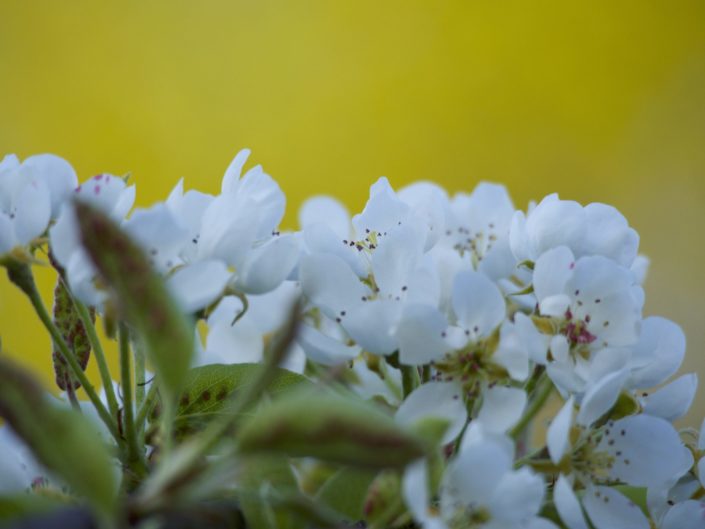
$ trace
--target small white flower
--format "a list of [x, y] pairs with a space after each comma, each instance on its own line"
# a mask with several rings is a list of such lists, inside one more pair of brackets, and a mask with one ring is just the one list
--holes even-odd
[[561, 200], [556, 193], [546, 197], [527, 215], [519, 211], [515, 213], [510, 230], [510, 242], [513, 253], [519, 261], [529, 260], [536, 261], [544, 252], [560, 246], [567, 246], [576, 257], [598, 255], [608, 258], [625, 267], [631, 267], [637, 255], [639, 237], [635, 230], [629, 227], [625, 218], [614, 208], [605, 204], [593, 203], [583, 207], [578, 202]]
[[21, 163], [15, 155], [8, 155], [0, 163], [0, 256], [8, 253], [17, 247], [26, 247], [36, 238], [44, 233], [52, 220], [57, 218], [62, 204], [76, 187], [77, 183], [76, 175], [70, 164], [57, 156], [49, 154], [30, 156]]

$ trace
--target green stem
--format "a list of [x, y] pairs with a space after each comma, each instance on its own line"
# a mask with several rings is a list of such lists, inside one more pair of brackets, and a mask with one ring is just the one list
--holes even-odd
[[[135, 422], [135, 427], [137, 430], [137, 436], [140, 450], [141, 458], [145, 458], [145, 437], [144, 439], [145, 430], [146, 408], [145, 404], [146, 398], [146, 360], [144, 352], [141, 345], [137, 342], [132, 342], [132, 348], [134, 353], [135, 367], [135, 404], [138, 411], [137, 419]], [[140, 415], [144, 412], [144, 416]]]
[[153, 509], [168, 499], [168, 495], [184, 483], [189, 482], [201, 471], [201, 460], [227, 433], [231, 429], [234, 422], [241, 416], [242, 412], [254, 403], [275, 377], [279, 365], [285, 358], [289, 348], [296, 335], [299, 318], [299, 303], [293, 308], [289, 321], [280, 335], [272, 342], [271, 353], [264, 355], [264, 362], [253, 376], [252, 381], [236, 394], [235, 399], [227, 409], [225, 416], [220, 420], [213, 420], [200, 435], [176, 447], [171, 454], [162, 456], [163, 462], [144, 484], [140, 500], [135, 506], [137, 511]]
[[405, 399], [420, 383], [420, 379], [417, 367], [415, 366], [411, 366], [401, 365], [402, 380], [403, 394]]
[[8, 277], [15, 284], [27, 295], [38, 316], [49, 333], [58, 350], [71, 369], [73, 374], [80, 383], [96, 409], [98, 414], [119, 445], [122, 443], [115, 421], [101, 401], [91, 383], [84, 372], [75, 356], [69, 349], [62, 335], [56, 326], [43, 303], [35, 284], [31, 269], [28, 265], [14, 265], [8, 266]]
[[543, 407], [551, 393], [554, 387], [550, 378], [544, 373], [537, 384], [533, 397], [520, 421], [514, 427], [510, 432], [511, 438], [517, 439], [523, 432], [528, 425]]
[[97, 335], [96, 329], [89, 312], [88, 308], [72, 294], [74, 305], [83, 324], [85, 329], [94, 354], [106, 396], [106, 398], [110, 412], [113, 417], [117, 417], [119, 412], [119, 408], [105, 354], [100, 341]]
[[422, 367], [421, 377], [422, 383], [430, 382], [431, 378], [431, 366], [427, 364]]
[[127, 487], [129, 491], [144, 475], [146, 468], [141, 459], [141, 452], [139, 446], [134, 418], [133, 395], [133, 384], [131, 368], [131, 353], [129, 345], [129, 333], [125, 324], [121, 322], [119, 326], [119, 348], [121, 379], [123, 399], [123, 426], [125, 437], [127, 441]]

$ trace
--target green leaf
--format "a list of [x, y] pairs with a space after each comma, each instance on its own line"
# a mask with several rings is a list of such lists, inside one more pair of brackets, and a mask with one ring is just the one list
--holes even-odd
[[256, 414], [244, 420], [238, 436], [240, 451], [244, 453], [269, 453], [303, 457], [309, 456], [337, 463], [376, 468], [401, 467], [426, 453], [427, 447], [419, 437], [406, 431], [396, 424], [392, 417], [381, 412], [379, 408], [352, 395], [346, 397], [332, 392], [303, 390], [290, 393], [286, 399], [280, 399], [258, 410]]
[[247, 527], [251, 529], [297, 529], [305, 527], [302, 519], [291, 514], [276, 498], [280, 496], [299, 495], [298, 485], [290, 464], [286, 458], [278, 457], [254, 457], [246, 460], [241, 470], [240, 488], [245, 492], [240, 495], [240, 504], [247, 523]]
[[[173, 430], [177, 439], [182, 439], [203, 429], [211, 421], [228, 413], [228, 405], [232, 396], [246, 387], [252, 380], [256, 372], [262, 368], [260, 364], [213, 364], [190, 369], [187, 374], [176, 412]], [[296, 387], [306, 386], [311, 387], [311, 382], [303, 376], [281, 368], [276, 368], [273, 379], [263, 394], [273, 399]], [[159, 417], [161, 407], [157, 389], [153, 387], [147, 398], [150, 421], [155, 422]]]
[[[64, 283], [64, 279], [59, 276], [54, 291], [53, 320], [59, 330], [68, 348], [73, 352], [84, 372], [90, 357], [91, 347], [85, 327], [73, 303], [71, 296]], [[56, 384], [60, 389], [65, 390], [70, 387], [76, 389], [80, 387], [80, 383], [72, 376], [70, 368], [60, 352], [54, 343], [52, 355]], [[95, 322], [95, 312], [91, 308], [90, 313], [91, 319]]]
[[46, 467], [57, 474], [78, 494], [88, 499], [93, 505], [106, 512], [111, 511], [117, 494], [116, 468], [97, 430], [85, 417], [67, 408], [62, 408], [50, 402], [45, 392], [27, 372], [6, 359], [0, 358], [0, 414], [17, 434], [31, 449], [35, 457]]
[[67, 503], [65, 499], [52, 497], [41, 494], [23, 492], [5, 496], [0, 496], [0, 521], [6, 522], [13, 519], [50, 512], [61, 507], [65, 507]]
[[630, 392], [622, 391], [619, 396], [616, 403], [608, 413], [607, 416], [609, 420], [618, 420], [625, 417], [639, 413], [641, 411], [641, 407], [637, 399]]
[[121, 317], [129, 322], [145, 345], [147, 357], [155, 368], [161, 384], [171, 393], [176, 394], [180, 390], [189, 367], [193, 351], [193, 326], [180, 310], [167, 289], [162, 278], [153, 270], [149, 260], [141, 248], [116, 225], [112, 220], [99, 210], [78, 200], [75, 205], [81, 233], [82, 243], [106, 285], [113, 295]]
[[336, 511], [349, 522], [356, 522], [364, 519], [363, 511], [369, 488], [377, 473], [372, 470], [347, 467], [339, 470], [325, 482], [316, 495], [316, 500]]
[[647, 488], [643, 487], [638, 487], [626, 485], [618, 485], [613, 487], [620, 492], [640, 508], [645, 515], [649, 515], [647, 500]]

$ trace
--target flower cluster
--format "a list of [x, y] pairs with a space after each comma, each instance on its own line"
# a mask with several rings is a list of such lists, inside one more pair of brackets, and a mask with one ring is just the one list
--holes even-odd
[[[391, 411], [397, 424], [412, 433], [442, 423], [437, 453], [416, 459], [400, 470], [396, 492], [405, 505], [395, 520], [435, 529], [654, 528], [705, 528], [705, 422], [699, 436], [672, 426], [689, 409], [696, 393], [697, 375], [687, 374], [671, 380], [683, 362], [686, 340], [680, 326], [662, 317], [643, 315], [648, 260], [639, 253], [639, 236], [617, 209], [601, 203], [583, 205], [551, 195], [518, 211], [503, 185], [479, 183], [472, 192], [449, 195], [442, 187], [425, 181], [394, 190], [385, 177], [374, 183], [362, 212], [351, 216], [343, 204], [326, 195], [310, 198], [299, 210], [299, 231], [283, 232], [278, 228], [285, 211], [285, 196], [275, 181], [258, 165], [242, 173], [250, 151], [242, 150], [226, 170], [218, 196], [188, 189], [181, 180], [163, 202], [133, 210], [136, 188], [121, 177], [101, 173], [80, 184], [70, 164], [52, 155], [33, 156], [22, 162], [10, 155], [0, 163], [0, 260], [35, 262], [38, 249], [45, 248], [75, 298], [100, 314], [111, 314], [112, 297], [82, 241], [74, 203], [87, 202], [113, 220], [142, 248], [183, 314], [206, 323], [195, 335], [194, 366], [263, 362], [270, 338], [285, 325], [292, 308], [300, 299], [301, 321], [281, 367], [316, 381], [342, 387]], [[28, 485], [38, 472], [19, 442], [1, 439], [0, 446], [15, 446], [23, 467], [1, 473], [0, 490]]]

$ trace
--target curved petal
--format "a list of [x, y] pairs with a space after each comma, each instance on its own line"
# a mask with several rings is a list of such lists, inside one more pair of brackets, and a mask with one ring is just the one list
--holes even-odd
[[78, 184], [78, 180], [75, 171], [69, 162], [58, 156], [51, 154], [40, 154], [26, 158], [21, 165], [20, 172], [23, 173], [23, 177], [34, 178], [42, 180], [47, 187], [50, 199], [50, 217], [55, 219], [58, 215], [63, 204], [72, 194]]
[[686, 339], [681, 327], [669, 320], [659, 317], [648, 317], [642, 322], [639, 340], [633, 350], [633, 362], [635, 366], [631, 374], [630, 386], [638, 388], [648, 388], [660, 384], [675, 373], [682, 363], [686, 348]]
[[363, 210], [360, 214], [354, 216], [352, 221], [358, 236], [367, 233], [367, 230], [384, 235], [393, 228], [404, 222], [409, 212], [409, 206], [397, 198], [389, 183], [386, 178], [382, 177], [376, 183], [371, 186], [370, 193], [370, 197]]
[[9, 252], [17, 245], [17, 241], [15, 237], [14, 229], [14, 225], [11, 219], [3, 213], [0, 213], [0, 256]]
[[565, 246], [561, 246], [545, 252], [538, 258], [535, 264], [533, 276], [533, 283], [534, 291], [539, 302], [550, 297], [566, 293], [566, 286], [573, 273], [575, 266], [575, 259], [573, 254], [569, 248]]
[[576, 202], [560, 200], [557, 193], [546, 197], [537, 205], [529, 215], [526, 222], [526, 228], [529, 240], [529, 245], [535, 258], [549, 249], [564, 245], [573, 248], [579, 245], [586, 231], [586, 215], [581, 205]]
[[688, 500], [677, 504], [668, 510], [660, 526], [661, 529], [702, 529], [705, 524], [705, 502], [693, 500]]
[[402, 403], [395, 415], [395, 420], [400, 424], [406, 426], [412, 426], [416, 423], [427, 418], [439, 418], [446, 419], [449, 425], [443, 437], [442, 444], [446, 444], [455, 440], [462, 430], [467, 420], [467, 411], [462, 396], [462, 389], [458, 384], [451, 382], [428, 382], [415, 389]]
[[526, 393], [523, 389], [498, 386], [494, 386], [485, 391], [482, 407], [478, 415], [477, 420], [488, 431], [494, 433], [503, 433], [516, 424], [523, 414], [527, 401]]
[[396, 336], [399, 346], [399, 359], [402, 364], [411, 365], [421, 365], [440, 360], [449, 348], [444, 339], [444, 333], [448, 326], [447, 322], [442, 313], [432, 306], [419, 304], [410, 304], [405, 306], [396, 330]]
[[296, 265], [298, 261], [300, 250], [300, 244], [297, 236], [293, 234], [286, 234], [273, 237], [263, 245], [251, 251], [247, 256], [243, 264], [238, 270], [236, 283], [239, 288], [246, 293], [261, 294], [271, 291], [281, 284], [289, 275]]
[[299, 223], [302, 230], [315, 223], [322, 223], [329, 227], [335, 234], [338, 239], [349, 239], [352, 226], [350, 216], [344, 205], [334, 198], [327, 196], [315, 196], [306, 200], [299, 210]]
[[587, 229], [581, 247], [581, 255], [602, 255], [614, 260], [623, 266], [630, 267], [636, 258], [639, 244], [639, 236], [636, 231], [629, 227], [626, 219], [616, 208], [602, 203], [591, 203], [584, 208], [587, 224]]
[[416, 230], [410, 224], [405, 224], [394, 229], [387, 237], [384, 244], [374, 251], [372, 255], [372, 268], [376, 284], [381, 289], [381, 295], [386, 295], [391, 297], [403, 295], [407, 288], [410, 277], [422, 255], [424, 241], [419, 238]]
[[336, 255], [345, 261], [359, 277], [363, 278], [369, 275], [369, 265], [366, 259], [366, 255], [362, 254], [351, 240], [347, 238], [341, 239], [327, 224], [319, 223], [313, 223], [306, 226], [303, 232], [304, 241], [309, 253], [328, 253]]
[[361, 351], [360, 346], [347, 346], [340, 341], [324, 334], [308, 325], [301, 325], [298, 332], [297, 340], [308, 358], [320, 364], [328, 366], [335, 365], [339, 365], [355, 358]]
[[565, 403], [559, 412], [551, 422], [547, 432], [547, 447], [552, 461], [557, 464], [562, 460], [567, 451], [570, 447], [570, 430], [572, 426], [574, 399], [572, 395]]
[[35, 179], [25, 184], [16, 199], [15, 204], [14, 221], [14, 232], [18, 244], [25, 245], [43, 233], [46, 229], [50, 220], [51, 206], [49, 190], [43, 180]]
[[393, 353], [398, 347], [398, 341], [395, 333], [402, 309], [402, 304], [394, 301], [376, 300], [362, 303], [347, 311], [346, 315], [341, 318], [343, 326], [353, 340], [365, 350], [377, 354], [387, 355]]
[[185, 312], [192, 313], [208, 306], [221, 296], [231, 275], [222, 261], [201, 261], [179, 269], [167, 279], [167, 285], [179, 304]]
[[251, 153], [250, 149], [245, 148], [239, 151], [233, 159], [226, 170], [222, 179], [221, 186], [221, 193], [233, 193], [237, 192], [243, 167]]
[[254, 230], [256, 239], [262, 239], [270, 236], [282, 220], [286, 204], [286, 197], [274, 179], [263, 171], [259, 165], [248, 171], [241, 180], [237, 195], [248, 204], [253, 204], [257, 213], [257, 222], [250, 225], [250, 229]]
[[123, 227], [145, 250], [152, 265], [160, 272], [167, 272], [182, 263], [180, 255], [181, 251], [188, 243], [188, 232], [178, 221], [164, 203], [157, 203], [148, 209], [138, 210], [134, 212], [130, 218], [124, 222]]
[[657, 391], [645, 398], [644, 413], [654, 416], [660, 417], [670, 422], [672, 422], [684, 416], [689, 410], [695, 396], [698, 384], [698, 378], [696, 374], [692, 373], [679, 377]]
[[498, 445], [488, 440], [481, 440], [461, 450], [457, 457], [447, 466], [442, 487], [441, 501], [444, 514], [450, 509], [453, 513], [456, 502], [461, 502], [466, 505], [487, 505], [493, 497], [498, 486], [505, 474], [511, 470], [512, 462], [508, 454]]
[[556, 481], [553, 492], [555, 505], [562, 521], [567, 525], [568, 529], [589, 529], [579, 502], [573, 491], [572, 487], [566, 478], [561, 474]]
[[543, 501], [545, 490], [545, 486], [542, 478], [526, 467], [524, 467], [516, 471], [506, 473], [498, 484], [489, 507], [494, 519], [517, 524], [537, 515]]
[[[688, 468], [679, 435], [670, 423], [660, 418], [647, 415], [635, 415], [623, 418], [609, 425], [600, 444], [600, 449], [610, 453], [615, 458], [609, 472], [611, 477], [631, 485], [647, 487], [655, 486], [678, 479]], [[692, 456], [688, 459], [692, 462]]]
[[454, 311], [460, 325], [470, 332], [474, 338], [486, 336], [493, 332], [495, 328], [499, 326], [505, 317], [506, 309], [504, 298], [496, 284], [480, 273], [471, 271], [461, 271], [456, 275], [453, 286], [452, 302]]
[[312, 254], [303, 256], [300, 263], [300, 279], [303, 292], [311, 302], [321, 309], [327, 316], [333, 319], [349, 316], [350, 312], [364, 303], [363, 299], [370, 295], [369, 290], [360, 282], [358, 278], [346, 263], [339, 257], [329, 254]]
[[254, 363], [262, 360], [264, 347], [262, 335], [253, 323], [243, 318], [234, 325], [227, 321], [221, 321], [210, 327], [207, 337], [204, 357], [199, 359], [197, 366], [211, 363]]
[[628, 499], [615, 489], [608, 487], [595, 487], [586, 491], [583, 501], [583, 505], [596, 529], [649, 529], [650, 525], [648, 520], [639, 507]]
[[602, 380], [589, 387], [580, 405], [580, 409], [577, 415], [576, 422], [581, 425], [585, 426], [589, 426], [605, 413], [615, 404], [623, 386], [627, 376], [627, 370], [621, 370], [605, 376]]

